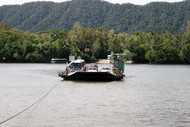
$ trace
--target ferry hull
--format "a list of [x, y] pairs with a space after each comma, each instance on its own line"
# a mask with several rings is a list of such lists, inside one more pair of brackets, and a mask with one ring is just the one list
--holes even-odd
[[109, 72], [74, 72], [72, 73], [67, 75], [61, 74], [59, 75], [65, 80], [74, 80], [89, 81], [108, 81], [121, 80], [124, 76], [125, 75], [119, 76], [117, 76]]

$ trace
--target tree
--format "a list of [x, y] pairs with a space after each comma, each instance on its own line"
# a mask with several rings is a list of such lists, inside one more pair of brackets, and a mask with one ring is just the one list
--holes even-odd
[[2, 22], [0, 25], [0, 29], [9, 30], [10, 28], [10, 27], [9, 23], [5, 22]]

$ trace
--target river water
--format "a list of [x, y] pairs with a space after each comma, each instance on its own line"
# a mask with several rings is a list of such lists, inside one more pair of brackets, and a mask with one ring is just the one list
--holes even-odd
[[58, 73], [65, 68], [65, 64], [0, 64], [0, 122], [1, 122], [21, 111], [35, 102], [50, 90], [52, 86], [56, 85], [55, 89], [44, 99], [36, 105], [10, 120], [0, 125], [3, 127], [175, 127], [190, 127], [190, 66], [186, 65], [125, 65], [125, 73], [126, 77], [121, 81], [105, 82], [83, 82], [65, 81], [58, 77]]

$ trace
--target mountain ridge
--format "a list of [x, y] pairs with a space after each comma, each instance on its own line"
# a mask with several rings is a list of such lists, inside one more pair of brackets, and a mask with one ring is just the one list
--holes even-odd
[[154, 2], [144, 5], [136, 5], [127, 3], [125, 4], [113, 4], [105, 1], [97, 0], [73, 0], [60, 3], [50, 2], [35, 2], [27, 3], [20, 5], [5, 5], [0, 7], [0, 22], [8, 22], [11, 26], [25, 31], [36, 32], [44, 30], [64, 29], [68, 30], [72, 29], [75, 22], [79, 21], [82, 26], [94, 28], [113, 29], [117, 32], [131, 33], [135, 31], [154, 31], [160, 33], [167, 30], [172, 30], [176, 31], [181, 34], [185, 32], [188, 20], [190, 20], [190, 1], [188, 0], [180, 2], [173, 3], [163, 2]]

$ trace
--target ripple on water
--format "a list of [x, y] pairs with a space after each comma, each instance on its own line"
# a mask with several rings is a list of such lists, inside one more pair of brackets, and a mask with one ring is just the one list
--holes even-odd
[[0, 106], [0, 121], [5, 119], [18, 112], [22, 109], [30, 105], [42, 96], [58, 81], [59, 84], [44, 100], [21, 115], [7, 122], [4, 126], [21, 126], [32, 127], [57, 126], [82, 127], [86, 126], [95, 127], [108, 127], [112, 126], [123, 127], [129, 126], [134, 127], [140, 126], [145, 127], [150, 127], [154, 126], [158, 127], [169, 126], [183, 126], [187, 127], [190, 126], [190, 105], [189, 101], [190, 93], [190, 77], [189, 79], [190, 71], [190, 66], [172, 65], [125, 65], [125, 73], [126, 77], [121, 81], [111, 82], [84, 82], [62, 81], [57, 75], [59, 71], [63, 69], [66, 65], [58, 64], [0, 64], [0, 75], [1, 79], [0, 86], [0, 99], [1, 97]]

